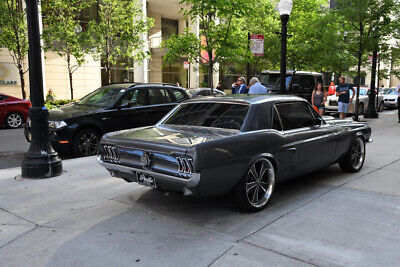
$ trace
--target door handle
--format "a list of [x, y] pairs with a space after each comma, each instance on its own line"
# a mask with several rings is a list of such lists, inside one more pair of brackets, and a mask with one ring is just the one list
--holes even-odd
[[109, 120], [111, 118], [109, 117], [104, 117], [100, 119], [104, 121], [106, 120]]
[[296, 148], [295, 147], [291, 147], [287, 149], [287, 151], [294, 152], [296, 152]]

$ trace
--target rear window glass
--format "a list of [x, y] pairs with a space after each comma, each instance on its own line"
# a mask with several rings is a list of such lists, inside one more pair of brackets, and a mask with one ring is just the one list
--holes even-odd
[[249, 109], [249, 105], [220, 103], [191, 103], [182, 105], [163, 123], [170, 125], [179, 125], [196, 126], [220, 128], [241, 130], [241, 129]]

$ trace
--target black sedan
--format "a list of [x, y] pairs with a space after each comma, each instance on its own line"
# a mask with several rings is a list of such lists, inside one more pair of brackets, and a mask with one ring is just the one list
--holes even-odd
[[232, 193], [238, 207], [243, 210], [257, 211], [263, 208], [271, 197], [276, 183], [338, 163], [344, 172], [357, 172], [362, 168], [365, 158], [365, 145], [370, 140], [371, 130], [368, 124], [358, 122], [334, 120], [324, 121], [306, 100], [293, 96], [265, 95], [264, 96], [212, 97], [192, 99], [179, 105], [168, 114], [156, 126], [120, 131], [104, 135], [99, 146], [98, 160], [113, 176], [122, 178], [129, 182], [135, 182], [155, 188], [178, 191], [186, 195], [194, 195], [202, 197]]
[[[101, 136], [105, 133], [119, 130], [151, 125], [155, 124], [180, 102], [190, 98], [182, 88], [173, 85], [163, 84], [155, 84], [123, 83], [121, 84], [113, 84], [102, 87], [94, 91], [83, 98], [78, 102], [65, 105], [57, 109], [50, 110], [49, 120], [50, 140], [52, 145], [56, 151], [63, 152], [71, 152], [76, 156], [87, 156], [96, 154]], [[25, 134], [29, 142], [30, 130], [28, 125], [25, 130]]]

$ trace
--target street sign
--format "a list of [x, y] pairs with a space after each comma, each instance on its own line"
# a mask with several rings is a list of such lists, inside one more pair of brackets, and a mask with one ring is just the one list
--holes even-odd
[[254, 56], [263, 56], [264, 54], [264, 36], [262, 35], [255, 34], [251, 34], [250, 37], [250, 47], [251, 51]]
[[183, 64], [183, 68], [185, 69], [189, 69], [190, 67], [190, 62], [188, 61], [184, 61]]

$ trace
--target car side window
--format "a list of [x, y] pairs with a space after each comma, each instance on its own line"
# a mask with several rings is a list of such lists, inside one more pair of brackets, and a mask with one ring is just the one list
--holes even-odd
[[276, 107], [274, 107], [273, 111], [272, 128], [273, 129], [280, 131], [284, 130], [282, 129], [282, 125], [281, 120]]
[[150, 88], [149, 91], [150, 105], [160, 104], [171, 103], [173, 102], [167, 90], [160, 88]]
[[173, 89], [173, 94], [174, 94], [177, 101], [180, 101], [186, 98], [186, 97], [181, 91], [177, 89]]
[[0, 95], [0, 101], [2, 101], [6, 98], [4, 96]]
[[137, 90], [131, 90], [125, 94], [122, 98], [121, 103], [120, 105], [123, 106], [133, 107], [138, 106], [142, 106], [146, 105], [146, 90], [141, 90], [135, 89]]
[[314, 77], [309, 75], [302, 75], [301, 78], [301, 83], [303, 88], [313, 88], [315, 83]]
[[288, 130], [306, 127], [310, 127], [315, 125], [315, 120], [309, 108], [305, 102], [291, 102], [289, 103], [284, 103], [276, 104], [276, 108], [278, 112], [281, 119], [282, 125], [283, 130]]

